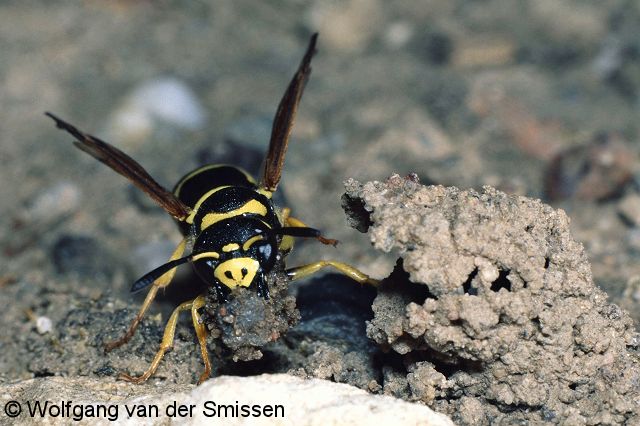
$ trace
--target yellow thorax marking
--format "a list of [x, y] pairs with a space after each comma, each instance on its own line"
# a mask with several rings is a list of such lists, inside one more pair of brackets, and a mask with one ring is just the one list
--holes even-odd
[[239, 244], [235, 243], [229, 243], [222, 247], [222, 251], [225, 252], [230, 252], [236, 250], [237, 250], [240, 248]]
[[256, 199], [249, 201], [240, 208], [224, 213], [209, 213], [204, 216], [200, 224], [200, 229], [203, 230], [221, 220], [247, 213], [256, 214], [262, 216], [266, 216], [267, 212], [267, 207]]
[[266, 198], [271, 199], [273, 195], [273, 192], [268, 190], [264, 188], [260, 188], [255, 191], [265, 196]]
[[198, 200], [189, 216], [185, 219], [185, 222], [189, 224], [193, 224], [193, 221], [202, 203], [212, 194], [222, 189], [230, 187], [228, 184], [227, 186], [223, 186], [217, 187], [207, 192]]
[[253, 237], [252, 237], [245, 242], [243, 244], [242, 248], [245, 252], [256, 242], [265, 239], [263, 235], [257, 235]]

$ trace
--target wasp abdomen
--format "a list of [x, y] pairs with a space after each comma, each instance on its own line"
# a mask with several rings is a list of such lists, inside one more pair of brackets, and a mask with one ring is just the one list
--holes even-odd
[[256, 181], [245, 171], [237, 167], [228, 165], [213, 164], [201, 167], [185, 175], [174, 187], [173, 192], [183, 203], [192, 208], [194, 208], [197, 202], [208, 192], [213, 188], [225, 186], [236, 186], [248, 188], [257, 189]]

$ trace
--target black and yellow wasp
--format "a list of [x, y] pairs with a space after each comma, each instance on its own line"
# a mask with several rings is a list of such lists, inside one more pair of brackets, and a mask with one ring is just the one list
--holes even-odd
[[[293, 237], [317, 238], [322, 243], [335, 245], [337, 241], [323, 237], [319, 231], [290, 216], [290, 209], [274, 207], [272, 196], [280, 180], [286, 151], [297, 109], [306, 83], [311, 72], [310, 63], [315, 51], [317, 34], [313, 34], [299, 67], [280, 102], [274, 119], [269, 147], [264, 161], [262, 177], [258, 184], [245, 170], [229, 165], [209, 165], [196, 169], [182, 178], [171, 192], [162, 187], [138, 163], [118, 149], [80, 130], [50, 113], [46, 113], [57, 125], [75, 137], [75, 145], [128, 179], [147, 194], [176, 219], [184, 236], [167, 263], [150, 272], [135, 282], [130, 290], [137, 291], [151, 287], [137, 315], [123, 337], [106, 345], [106, 350], [111, 350], [129, 341], [159, 290], [170, 285], [177, 266], [189, 262], [204, 281], [215, 289], [218, 303], [226, 303], [232, 289], [239, 287], [253, 288], [265, 299], [269, 299], [269, 290], [265, 278], [293, 247]], [[120, 374], [124, 380], [139, 383], [145, 381], [154, 373], [166, 351], [172, 347], [178, 316], [181, 311], [190, 311], [205, 367], [199, 383], [210, 377], [211, 368], [206, 342], [207, 332], [200, 310], [205, 306], [206, 298], [201, 295], [192, 300], [181, 304], [174, 310], [167, 323], [160, 347], [148, 369], [139, 377]], [[293, 280], [308, 276], [328, 265], [359, 282], [376, 285], [377, 281], [349, 265], [339, 262], [325, 260], [284, 270], [289, 279]]]

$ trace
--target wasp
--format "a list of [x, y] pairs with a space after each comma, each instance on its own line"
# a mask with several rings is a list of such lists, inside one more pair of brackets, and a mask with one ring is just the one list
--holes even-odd
[[[338, 241], [323, 237], [320, 231], [291, 216], [291, 209], [275, 207], [272, 197], [280, 181], [287, 147], [303, 91], [311, 72], [311, 60], [316, 51], [317, 33], [312, 35], [302, 61], [287, 88], [278, 106], [273, 122], [269, 146], [263, 163], [261, 179], [257, 182], [249, 173], [235, 166], [211, 164], [199, 168], [187, 174], [169, 191], [156, 182], [142, 166], [119, 149], [79, 129], [48, 112], [45, 114], [55, 121], [56, 125], [73, 136], [76, 147], [92, 156], [129, 180], [156, 202], [177, 221], [183, 237], [168, 261], [134, 282], [130, 291], [135, 292], [149, 288], [146, 298], [125, 334], [121, 338], [105, 344], [105, 350], [110, 351], [127, 343], [132, 337], [159, 290], [170, 284], [179, 265], [190, 263], [197, 274], [214, 292], [218, 303], [224, 304], [228, 301], [232, 290], [242, 288], [255, 291], [261, 297], [268, 301], [270, 296], [266, 278], [284, 259], [293, 247], [294, 237], [313, 238], [324, 244], [336, 245]], [[190, 311], [204, 365], [204, 370], [197, 383], [205, 381], [211, 374], [211, 364], [206, 343], [208, 333], [201, 312], [206, 303], [206, 296], [202, 294], [192, 300], [182, 303], [172, 313], [166, 325], [160, 347], [148, 369], [141, 376], [131, 376], [122, 372], [119, 377], [129, 382], [142, 383], [153, 375], [167, 350], [172, 347], [179, 314], [184, 311]], [[284, 270], [285, 275], [292, 281], [311, 275], [326, 267], [332, 267], [358, 282], [376, 286], [378, 282], [352, 266], [341, 262], [322, 260]]]

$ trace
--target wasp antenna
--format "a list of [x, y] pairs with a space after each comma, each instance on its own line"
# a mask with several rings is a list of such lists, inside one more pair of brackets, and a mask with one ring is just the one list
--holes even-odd
[[321, 236], [321, 232], [315, 228], [305, 227], [282, 227], [278, 229], [274, 229], [274, 233], [280, 235], [284, 235], [296, 237], [311, 238], [317, 238]]
[[339, 242], [338, 240], [326, 238], [322, 236], [320, 231], [314, 228], [306, 227], [282, 227], [278, 229], [274, 229], [274, 233], [281, 235], [285, 235], [294, 237], [311, 238], [315, 238], [322, 243], [326, 245], [331, 245], [335, 247]]
[[193, 258], [193, 254], [188, 256], [171, 261], [164, 264], [148, 273], [136, 281], [132, 286], [130, 291], [133, 293], [138, 292], [144, 289], [153, 284], [153, 282], [172, 269], [191, 260]]

